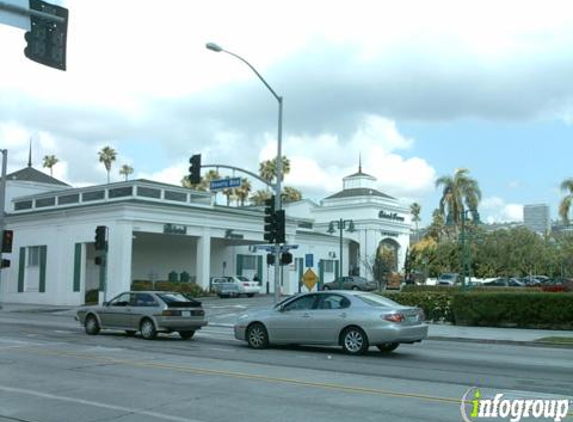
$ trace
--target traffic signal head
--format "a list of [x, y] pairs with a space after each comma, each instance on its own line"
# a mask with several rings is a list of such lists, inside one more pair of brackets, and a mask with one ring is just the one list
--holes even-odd
[[6, 268], [10, 267], [11, 261], [8, 259], [1, 259], [0, 266], [0, 268]]
[[286, 243], [285, 222], [286, 222], [285, 217], [285, 212], [284, 210], [280, 210], [275, 212], [276, 236], [276, 243]]
[[24, 50], [25, 56], [32, 60], [50, 67], [62, 70], [66, 70], [66, 49], [67, 39], [68, 9], [38, 0], [29, 0], [30, 9], [38, 11], [60, 18], [61, 21], [52, 20], [48, 18], [34, 16], [30, 16], [31, 30], [25, 33], [25, 39], [28, 45]]
[[1, 252], [6, 253], [11, 253], [12, 251], [13, 239], [13, 231], [11, 230], [4, 230], [3, 232]]
[[270, 266], [274, 265], [275, 261], [275, 255], [273, 254], [267, 254], [266, 257], [266, 262], [268, 266]]
[[292, 263], [293, 261], [293, 256], [292, 254], [288, 252], [285, 252], [281, 254], [280, 263], [282, 265], [288, 265]]
[[95, 236], [95, 250], [98, 251], [105, 251], [107, 248], [107, 227], [105, 226], [98, 226], [96, 227]]
[[264, 214], [264, 240], [270, 243], [275, 243], [276, 237], [276, 224], [275, 201], [275, 197], [273, 196], [265, 201]]
[[191, 157], [189, 161], [190, 165], [189, 170], [189, 179], [191, 184], [195, 185], [201, 182], [201, 154], [196, 154]]

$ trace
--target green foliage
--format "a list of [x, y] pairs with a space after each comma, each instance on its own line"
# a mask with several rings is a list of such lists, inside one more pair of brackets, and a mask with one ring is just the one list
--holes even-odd
[[441, 292], [439, 291], [432, 292], [428, 291], [410, 292], [387, 292], [383, 295], [405, 306], [416, 306], [420, 308], [424, 311], [427, 321], [432, 322], [453, 322], [453, 314], [451, 304], [453, 295], [452, 292], [446, 291]]
[[458, 325], [487, 326], [531, 328], [562, 329], [573, 329], [573, 294], [569, 293], [556, 294], [552, 293], [530, 293], [526, 294], [512, 293], [497, 293], [476, 292], [474, 293], [456, 294], [453, 298], [452, 307], [454, 314], [454, 319]]
[[210, 294], [195, 283], [186, 283], [166, 281], [158, 281], [154, 283], [146, 280], [134, 280], [132, 284], [131, 289], [135, 291], [149, 290], [166, 291], [171, 291], [180, 292], [192, 297], [200, 297], [209, 296]]

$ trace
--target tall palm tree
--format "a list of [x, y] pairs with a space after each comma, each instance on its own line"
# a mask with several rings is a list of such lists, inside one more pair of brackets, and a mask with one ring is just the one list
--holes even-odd
[[561, 184], [561, 190], [566, 193], [566, 194], [561, 201], [559, 207], [559, 215], [562, 220], [564, 224], [569, 225], [569, 213], [573, 200], [573, 178], [565, 179]]
[[54, 155], [45, 155], [43, 159], [43, 167], [45, 168], [49, 168], [50, 172], [50, 176], [53, 176], [53, 168], [59, 161], [59, 159]]
[[235, 195], [237, 200], [240, 205], [240, 206], [244, 206], [245, 202], [248, 198], [252, 188], [250, 181], [246, 178], [242, 178], [241, 186], [235, 189]]
[[453, 176], [443, 176], [437, 179], [435, 183], [436, 188], [443, 187], [443, 192], [440, 200], [439, 209], [442, 215], [446, 215], [452, 220], [456, 227], [460, 224], [462, 213], [465, 209], [476, 211], [482, 195], [477, 181], [469, 176], [469, 170], [464, 168], [456, 169]]
[[108, 146], [104, 146], [98, 153], [99, 157], [99, 162], [103, 163], [107, 172], [107, 183], [110, 183], [110, 174], [112, 162], [116, 160], [117, 152], [112, 148]]
[[250, 202], [254, 205], [264, 205], [265, 200], [269, 199], [273, 196], [270, 190], [257, 190], [250, 198]]
[[[276, 157], [271, 160], [267, 160], [260, 163], [259, 170], [259, 175], [270, 183], [272, 183], [276, 180], [277, 176], [277, 162]], [[284, 175], [288, 174], [291, 169], [290, 164], [290, 160], [286, 156], [282, 156], [282, 177], [281, 181], [284, 180]]]
[[294, 202], [298, 201], [302, 199], [302, 193], [298, 190], [295, 188], [289, 186], [285, 186], [281, 196], [283, 202], [287, 203], [290, 202]]
[[236, 199], [236, 195], [235, 188], [227, 188], [222, 190], [222, 194], [226, 197], [226, 205], [230, 207], [231, 201]]
[[129, 175], [133, 174], [134, 170], [133, 167], [130, 166], [126, 164], [124, 164], [119, 171], [119, 174], [124, 176], [126, 182], [128, 179]]
[[217, 170], [210, 169], [202, 176], [199, 184], [191, 184], [188, 175], [184, 177], [181, 181], [182, 186], [195, 189], [201, 191], [208, 191], [210, 184], [211, 180], [216, 180], [222, 178]]
[[416, 239], [418, 237], [418, 233], [419, 227], [418, 228], [419, 223], [421, 220], [420, 215], [421, 211], [421, 207], [419, 203], [415, 202], [410, 205], [410, 211], [412, 215], [412, 220], [415, 224], [416, 235]]

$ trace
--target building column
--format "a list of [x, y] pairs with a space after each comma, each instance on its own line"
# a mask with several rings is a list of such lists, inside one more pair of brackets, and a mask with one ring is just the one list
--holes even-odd
[[211, 242], [211, 230], [208, 228], [204, 228], [202, 235], [197, 239], [196, 262], [196, 283], [204, 289], [209, 289], [210, 271]]
[[133, 230], [132, 223], [120, 221], [108, 228], [107, 276], [105, 297], [107, 301], [120, 293], [131, 290], [132, 276], [132, 259]]

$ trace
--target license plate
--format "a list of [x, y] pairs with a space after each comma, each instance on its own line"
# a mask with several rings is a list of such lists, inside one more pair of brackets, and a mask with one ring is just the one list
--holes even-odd
[[185, 317], [190, 317], [191, 315], [191, 311], [182, 311], [182, 316]]

